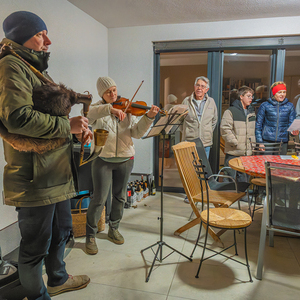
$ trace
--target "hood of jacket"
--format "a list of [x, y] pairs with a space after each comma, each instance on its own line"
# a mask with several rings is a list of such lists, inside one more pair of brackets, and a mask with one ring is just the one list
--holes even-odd
[[[1, 46], [4, 44], [10, 45], [14, 51], [30, 64], [34, 67], [41, 72], [45, 71], [48, 67], [48, 61], [50, 56], [50, 52], [39, 51], [35, 51], [26, 47], [23, 46], [9, 39], [5, 38], [1, 41]], [[12, 54], [6, 53], [0, 53], [0, 59], [7, 55], [11, 55]]]
[[[240, 110], [244, 112], [244, 109], [242, 104], [241, 101], [237, 99], [237, 100], [234, 101], [231, 106], [235, 107]], [[251, 113], [255, 112], [254, 111], [254, 109], [252, 105], [250, 104], [247, 108], [248, 114]]]

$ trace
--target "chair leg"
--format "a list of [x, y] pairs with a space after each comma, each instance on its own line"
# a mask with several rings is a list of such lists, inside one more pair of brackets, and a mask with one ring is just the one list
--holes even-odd
[[207, 223], [207, 227], [206, 231], [204, 244], [201, 258], [197, 273], [195, 277], [198, 278], [199, 278], [199, 273], [203, 262], [204, 256], [205, 251], [207, 242], [208, 234], [209, 225]]
[[250, 282], [253, 282], [250, 270], [249, 261], [248, 263], [247, 247], [247, 228], [244, 228], [244, 242], [245, 252], [245, 256], [247, 267], [250, 280]]
[[274, 231], [270, 230], [269, 231], [269, 245], [270, 247], [274, 247]]
[[251, 206], [253, 198], [254, 190], [254, 186], [252, 189], [252, 194], [250, 199], [249, 191], [248, 194], [248, 206], [250, 217], [252, 215], [251, 210]]
[[252, 221], [253, 221], [255, 209], [257, 198], [257, 197], [259, 193], [258, 185], [257, 187], [255, 184], [255, 191], [254, 191], [252, 196], [251, 203], [252, 205], [253, 199], [253, 195], [254, 197], [254, 202], [253, 209], [251, 215]]
[[262, 274], [264, 255], [265, 246], [267, 227], [267, 219], [268, 217], [267, 208], [265, 204], [263, 210], [263, 215], [261, 225], [261, 230], [259, 246], [259, 251], [257, 265], [257, 269], [256, 278], [259, 280], [263, 279], [262, 278]]
[[[192, 221], [192, 217], [194, 213], [193, 209], [188, 220], [190, 221], [191, 219]], [[198, 207], [198, 203], [200, 202], [196, 202], [195, 205], [197, 209]]]
[[199, 231], [195, 244], [194, 248], [190, 256], [190, 258], [192, 258], [194, 253], [199, 241], [201, 233], [202, 226], [202, 222], [200, 222], [200, 226]]
[[238, 255], [237, 250], [236, 236], [236, 230], [233, 230], [234, 239], [235, 251], [235, 255]]

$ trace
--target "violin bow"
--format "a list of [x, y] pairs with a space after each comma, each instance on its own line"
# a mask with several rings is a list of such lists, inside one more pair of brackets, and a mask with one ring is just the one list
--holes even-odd
[[126, 114], [126, 112], [130, 106], [133, 100], [140, 88], [144, 81], [143, 79], [141, 83], [142, 84], [140, 84], [132, 98], [128, 103], [124, 111]]

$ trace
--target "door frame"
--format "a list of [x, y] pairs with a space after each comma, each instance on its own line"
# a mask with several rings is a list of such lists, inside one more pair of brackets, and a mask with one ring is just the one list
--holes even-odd
[[[224, 50], [272, 50], [271, 61], [271, 82], [280, 81], [284, 80], [284, 73], [286, 49], [300, 49], [300, 35], [295, 35], [291, 36], [264, 37], [250, 38], [239, 38], [217, 39], [192, 40], [180, 41], [157, 41], [153, 42], [153, 93], [154, 97], [153, 102], [154, 105], [159, 105], [160, 101], [160, 53], [184, 52], [208, 51], [208, 67], [207, 76], [211, 83], [211, 87], [208, 93], [216, 102], [219, 114], [218, 118], [217, 130], [214, 131], [213, 144], [210, 157], [218, 157], [211, 162], [211, 166], [214, 173], [218, 173], [219, 165], [220, 143], [220, 134], [219, 127], [221, 119], [222, 93], [223, 74]], [[154, 161], [153, 171], [156, 181], [156, 185], [159, 189], [158, 181], [159, 173], [159, 139], [155, 136], [153, 146], [153, 163]], [[178, 192], [182, 192], [182, 188], [164, 187], [164, 191]]]

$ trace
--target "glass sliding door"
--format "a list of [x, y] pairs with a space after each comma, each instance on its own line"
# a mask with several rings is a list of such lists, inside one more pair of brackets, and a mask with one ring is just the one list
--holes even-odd
[[298, 50], [287, 50], [286, 53], [285, 62], [284, 77], [284, 81], [287, 85], [287, 98], [296, 106], [297, 103], [300, 97], [300, 49]]
[[[174, 105], [181, 104], [184, 99], [192, 94], [194, 90], [194, 82], [197, 76], [207, 76], [207, 59], [208, 55], [206, 51], [203, 52], [187, 52], [165, 53], [161, 53], [160, 58], [160, 74], [159, 103], [161, 108], [168, 110]], [[181, 140], [181, 133], [179, 129], [174, 134], [165, 136], [164, 167], [164, 187], [170, 190], [178, 188], [182, 188], [182, 184], [179, 175], [172, 150], [172, 146], [180, 142]], [[161, 136], [158, 143], [159, 145], [159, 166], [158, 171], [160, 176], [162, 157], [162, 138]]]
[[[253, 89], [255, 93], [253, 99], [252, 104], [257, 112], [261, 103], [267, 100], [270, 95], [269, 89], [270, 87], [272, 54], [272, 50], [225, 50], [224, 53], [223, 79], [222, 100], [222, 115], [227, 108], [238, 98], [237, 91], [241, 86], [247, 86]], [[225, 156], [224, 149], [221, 142], [220, 161], [220, 166], [223, 166]]]
[[[194, 79], [201, 74], [211, 79], [211, 87], [208, 94], [215, 99], [219, 114], [218, 128], [214, 132], [213, 146], [211, 151], [210, 162], [214, 172], [218, 171], [224, 160], [224, 154], [222, 150], [222, 140], [220, 136], [219, 126], [223, 113], [236, 98], [236, 90], [243, 85], [249, 86], [255, 90], [253, 100], [256, 112], [261, 103], [270, 97], [270, 86], [274, 81], [283, 80], [287, 83], [287, 96], [295, 106], [300, 96], [300, 35], [282, 36], [223, 39], [191, 40], [165, 41], [153, 41], [154, 63], [154, 104], [159, 105], [167, 109], [172, 105], [181, 103], [184, 98], [193, 92]], [[183, 191], [174, 160], [171, 147], [182, 140], [179, 131], [174, 136], [166, 136], [165, 162], [164, 185], [166, 191]], [[154, 174], [158, 180], [161, 169], [162, 145], [158, 138], [154, 138]]]
[[[284, 75], [284, 82], [286, 83], [287, 87], [287, 97], [289, 101], [293, 103], [296, 109], [296, 107], [299, 100], [300, 102], [300, 48], [299, 46], [299, 50], [286, 50], [285, 62]], [[293, 149], [294, 145], [293, 141], [299, 142], [299, 136], [290, 136], [289, 149]], [[297, 108], [297, 118], [300, 118], [299, 112]]]

